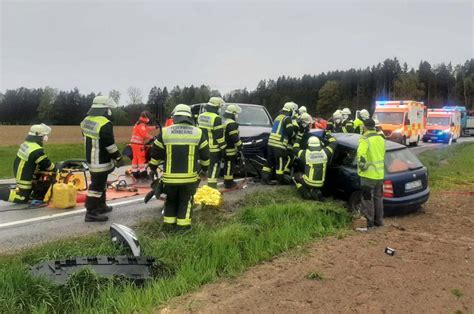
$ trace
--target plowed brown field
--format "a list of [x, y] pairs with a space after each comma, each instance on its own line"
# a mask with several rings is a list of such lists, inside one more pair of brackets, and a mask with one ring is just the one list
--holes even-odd
[[[81, 143], [83, 140], [81, 130], [79, 126], [52, 126], [52, 132], [49, 138], [48, 144], [68, 144]], [[0, 142], [0, 146], [4, 146], [17, 145], [23, 141], [27, 134], [30, 126], [0, 126], [0, 134], [1, 138]], [[121, 143], [125, 143], [129, 141], [131, 136], [132, 128], [131, 126], [114, 126], [114, 133], [116, 138], [116, 142]]]

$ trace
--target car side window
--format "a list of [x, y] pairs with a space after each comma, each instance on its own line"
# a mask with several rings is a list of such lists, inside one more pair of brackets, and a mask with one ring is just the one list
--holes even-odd
[[351, 168], [357, 168], [356, 154], [356, 150], [352, 148], [346, 147], [341, 145], [337, 145], [335, 153], [332, 160], [332, 165], [335, 166], [343, 166]]

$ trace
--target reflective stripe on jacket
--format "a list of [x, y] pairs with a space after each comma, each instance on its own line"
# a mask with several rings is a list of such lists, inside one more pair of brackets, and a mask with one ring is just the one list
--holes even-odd
[[321, 188], [324, 185], [326, 172], [327, 164], [329, 160], [333, 154], [336, 144], [336, 140], [332, 137], [328, 146], [323, 148], [319, 150], [315, 150], [307, 149], [298, 151], [297, 157], [305, 164], [304, 170], [303, 179], [308, 186]]
[[355, 121], [354, 119], [353, 125], [354, 133], [363, 134], [363, 128], [364, 124], [362, 120], [358, 118]]
[[218, 114], [211, 112], [205, 112], [200, 114], [198, 118], [198, 125], [200, 129], [204, 132], [208, 139], [209, 147], [210, 152], [218, 152], [222, 149], [225, 148], [225, 144], [224, 131], [221, 118]]
[[363, 134], [363, 135], [359, 140], [359, 145], [357, 150], [358, 172], [359, 176], [371, 179], [378, 180], [384, 180], [384, 169], [385, 147], [385, 141], [375, 130], [370, 130]]
[[152, 147], [150, 155], [151, 159], [149, 164], [152, 169], [156, 169], [159, 164], [164, 164], [163, 183], [168, 184], [184, 184], [197, 182], [199, 165], [206, 167], [210, 165], [209, 156], [209, 146], [205, 135], [202, 130], [197, 127], [183, 123], [179, 123], [163, 129], [162, 133], [158, 135]]
[[294, 128], [292, 120], [290, 117], [284, 114], [279, 114], [274, 121], [271, 133], [269, 137], [268, 144], [270, 146], [279, 148], [283, 149], [287, 149], [289, 140], [293, 136]]
[[145, 123], [138, 123], [133, 127], [132, 136], [130, 142], [130, 143], [134, 144], [138, 144], [142, 145], [146, 144], [147, 141], [152, 139], [153, 138], [148, 132], [149, 129]]
[[81, 127], [84, 137], [85, 142], [86, 158], [90, 172], [106, 172], [111, 171], [114, 167], [113, 159], [117, 159], [121, 157], [121, 155], [115, 142], [113, 131], [113, 125], [109, 119], [103, 116], [87, 116], [81, 123]]
[[34, 174], [37, 170], [49, 171], [53, 170], [55, 166], [53, 162], [50, 161], [44, 152], [42, 146], [35, 142], [30, 142], [28, 140], [21, 144], [14, 162], [14, 171], [16, 183], [19, 188], [28, 190], [32, 188], [32, 182]]
[[233, 156], [237, 154], [238, 150], [242, 147], [242, 143], [240, 139], [238, 125], [233, 119], [229, 118], [227, 118], [224, 122], [224, 131], [226, 144], [226, 148], [225, 151], [227, 156]]

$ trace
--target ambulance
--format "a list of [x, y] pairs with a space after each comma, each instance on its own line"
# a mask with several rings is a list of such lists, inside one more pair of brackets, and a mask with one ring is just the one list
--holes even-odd
[[461, 111], [454, 109], [444, 109], [428, 109], [427, 117], [427, 121], [426, 132], [422, 139], [424, 143], [425, 142], [430, 141], [434, 142], [441, 141], [446, 143], [450, 143], [450, 141], [456, 141], [461, 135]]
[[377, 101], [373, 118], [378, 120], [387, 140], [389, 140], [400, 143], [407, 146], [412, 145], [417, 145], [424, 135], [426, 123], [426, 108], [423, 102], [419, 102], [410, 100], [392, 100], [388, 101]]

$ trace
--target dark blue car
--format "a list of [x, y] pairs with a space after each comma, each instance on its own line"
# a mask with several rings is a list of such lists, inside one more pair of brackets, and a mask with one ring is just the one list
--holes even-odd
[[[405, 146], [386, 140], [385, 171], [384, 185], [383, 189], [384, 209], [386, 214], [397, 214], [412, 211], [417, 209], [428, 200], [430, 192], [428, 185], [428, 177], [427, 168], [423, 166], [419, 159]], [[327, 172], [326, 185], [326, 190], [333, 193], [348, 199], [350, 209], [354, 211], [361, 209], [361, 200], [360, 181], [357, 172], [356, 153], [360, 136], [357, 134], [346, 134], [340, 133], [333, 136], [339, 141]], [[320, 132], [314, 132], [315, 135], [320, 136]]]

